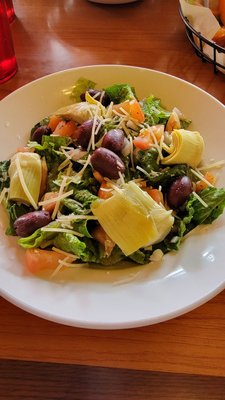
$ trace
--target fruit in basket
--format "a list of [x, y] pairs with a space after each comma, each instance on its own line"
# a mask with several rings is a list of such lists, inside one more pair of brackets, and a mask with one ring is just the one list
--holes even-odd
[[219, 7], [220, 19], [223, 25], [225, 25], [225, 0], [219, 0]]
[[225, 48], [225, 27], [221, 27], [216, 33], [213, 37], [212, 40], [218, 45]]

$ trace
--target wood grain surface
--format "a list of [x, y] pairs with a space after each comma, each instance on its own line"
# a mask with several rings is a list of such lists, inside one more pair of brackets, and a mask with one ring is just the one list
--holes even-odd
[[164, 373], [160, 372], [132, 371], [128, 369], [117, 369], [109, 368], [68, 365], [45, 363], [23, 362], [4, 360], [0, 362], [0, 399], [23, 400], [66, 400], [70, 399], [77, 400], [112, 400], [116, 399], [127, 400], [166, 400], [170, 399], [177, 400], [223, 400], [224, 396], [225, 378], [184, 374]]
[[[222, 292], [209, 302], [183, 316], [160, 324], [142, 328], [114, 331], [104, 331], [80, 329], [56, 324], [29, 314], [0, 298], [0, 399], [118, 399], [205, 399], [210, 400], [225, 399], [224, 389], [225, 385], [225, 292]], [[50, 73], [77, 66], [100, 64], [121, 64], [141, 66], [165, 72], [177, 76], [202, 88], [225, 104], [225, 77], [222, 73], [214, 74], [212, 65], [202, 62], [196, 55], [186, 37], [185, 30], [179, 15], [177, 0], [141, 0], [125, 5], [107, 5], [92, 3], [87, 0], [13, 0], [17, 17], [11, 27], [19, 69], [13, 78], [0, 86], [0, 100], [26, 83]]]

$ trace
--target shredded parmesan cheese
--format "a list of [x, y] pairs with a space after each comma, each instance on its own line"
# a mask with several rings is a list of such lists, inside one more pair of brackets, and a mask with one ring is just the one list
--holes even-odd
[[51, 232], [65, 233], [69, 233], [74, 235], [76, 236], [83, 237], [84, 235], [76, 231], [70, 229], [60, 228], [42, 227], [44, 228], [41, 228], [42, 231]]
[[136, 169], [140, 171], [150, 179], [150, 176], [148, 172], [139, 166], [137, 166]]
[[48, 204], [55, 203], [55, 201], [59, 201], [59, 202], [63, 199], [72, 195], [73, 194], [73, 190], [71, 190], [61, 195], [58, 195], [57, 197], [45, 200], [38, 203], [39, 206], [44, 206]]
[[191, 172], [201, 180], [207, 184], [208, 186], [213, 187], [215, 187], [206, 179], [205, 178], [201, 173], [196, 171], [197, 170], [191, 169]]
[[71, 182], [77, 183], [80, 179], [82, 177], [83, 173], [87, 167], [90, 163], [91, 155], [89, 154], [87, 159], [83, 167], [76, 175], [74, 175], [76, 176], [71, 178]]
[[207, 209], [208, 205], [197, 193], [193, 191], [192, 193], [196, 198], [197, 199], [198, 199], [201, 204], [205, 207], [206, 207]]
[[225, 160], [222, 160], [220, 161], [206, 165], [202, 166], [203, 167], [198, 167], [198, 170], [201, 171], [212, 169], [218, 169], [222, 168], [225, 164]]

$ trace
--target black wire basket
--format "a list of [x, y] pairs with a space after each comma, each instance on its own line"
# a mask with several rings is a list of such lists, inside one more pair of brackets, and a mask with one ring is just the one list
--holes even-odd
[[[185, 25], [186, 32], [187, 36], [193, 47], [198, 57], [200, 57], [203, 62], [207, 61], [208, 62], [212, 63], [214, 68], [214, 72], [217, 73], [219, 69], [219, 68], [225, 72], [225, 65], [218, 62], [218, 53], [222, 53], [225, 54], [225, 48], [222, 47], [218, 45], [214, 42], [210, 40], [207, 39], [194, 29], [189, 22], [188, 18], [184, 16], [180, 5], [179, 7], [179, 12], [182, 20]], [[207, 54], [204, 51], [204, 44], [206, 44], [212, 48], [212, 58]]]

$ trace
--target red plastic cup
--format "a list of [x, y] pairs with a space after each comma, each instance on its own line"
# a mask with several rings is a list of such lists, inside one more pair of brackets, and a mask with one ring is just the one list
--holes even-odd
[[6, 5], [4, 0], [0, 0], [0, 83], [6, 82], [9, 79], [16, 73], [18, 68], [14, 50], [12, 38], [7, 13]]
[[12, 0], [5, 0], [7, 13], [8, 18], [10, 23], [14, 21], [13, 20], [15, 19], [15, 13], [14, 6]]

